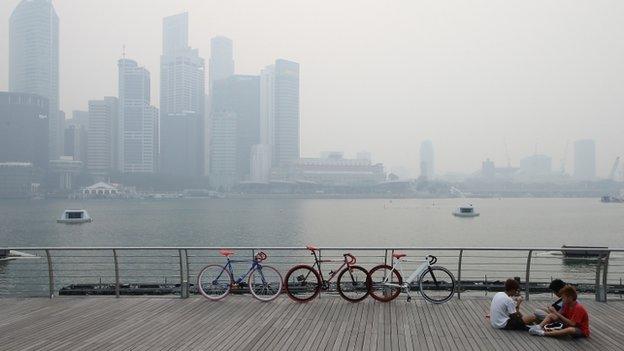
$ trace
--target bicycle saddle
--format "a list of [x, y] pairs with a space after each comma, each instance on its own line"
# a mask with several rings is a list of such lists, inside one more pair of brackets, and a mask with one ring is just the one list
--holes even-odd
[[219, 250], [219, 253], [223, 256], [228, 257], [234, 254], [234, 251], [222, 249], [223, 250]]
[[391, 255], [393, 256], [393, 257], [397, 259], [399, 259], [408, 255], [404, 253], [395, 253]]
[[319, 249], [318, 248], [312, 245], [307, 245], [306, 248], [311, 251], [315, 251]]

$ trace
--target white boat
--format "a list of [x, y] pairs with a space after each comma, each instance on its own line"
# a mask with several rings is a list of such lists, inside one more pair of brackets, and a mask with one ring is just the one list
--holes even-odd
[[473, 206], [471, 205], [467, 205], [469, 206], [464, 206], [460, 207], [453, 211], [453, 215], [457, 217], [476, 217], [480, 215], [479, 213], [475, 211]]
[[66, 209], [61, 216], [57, 221], [58, 223], [73, 224], [85, 223], [92, 222], [92, 218], [91, 218], [86, 210], [80, 209]]

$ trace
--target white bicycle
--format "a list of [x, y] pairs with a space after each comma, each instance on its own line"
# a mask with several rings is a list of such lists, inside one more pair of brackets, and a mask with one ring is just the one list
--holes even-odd
[[[396, 260], [393, 266], [382, 264], [375, 267], [369, 271], [370, 277], [369, 293], [375, 299], [382, 302], [388, 302], [398, 297], [402, 289], [405, 289], [407, 296], [407, 302], [411, 301], [410, 291], [414, 282], [423, 298], [428, 301], [437, 304], [445, 303], [451, 299], [455, 292], [455, 279], [452, 273], [447, 269], [441, 266], [434, 265], [437, 261], [437, 257], [430, 255], [426, 256], [424, 260], [414, 261], [405, 260], [406, 254], [400, 253], [394, 253], [393, 256]], [[402, 262], [423, 262], [404, 282], [403, 275]]]

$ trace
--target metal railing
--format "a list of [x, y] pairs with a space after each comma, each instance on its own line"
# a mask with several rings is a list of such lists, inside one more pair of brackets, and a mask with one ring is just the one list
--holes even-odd
[[[202, 267], [210, 263], [224, 263], [225, 259], [217, 252], [224, 247], [13, 247], [4, 249], [28, 255], [9, 260], [0, 261], [0, 296], [52, 296], [70, 294], [111, 295], [116, 296], [138, 294], [175, 294], [185, 298], [196, 292], [194, 281]], [[560, 248], [541, 247], [320, 247], [318, 254], [325, 259], [332, 258], [341, 259], [344, 252], [352, 252], [358, 259], [357, 265], [369, 268], [381, 263], [392, 264], [394, 260], [392, 254], [396, 252], [406, 252], [411, 258], [425, 257], [428, 253], [438, 256], [438, 264], [446, 267], [454, 273], [457, 279], [457, 295], [480, 293], [486, 294], [500, 290], [505, 279], [520, 276], [527, 300], [532, 294], [549, 293], [546, 288], [551, 279], [560, 278], [575, 285], [583, 293], [594, 293], [596, 301], [607, 301], [608, 297], [621, 299], [624, 292], [624, 249], [604, 249], [597, 255], [590, 257], [563, 256]], [[226, 247], [235, 251], [237, 259], [247, 257], [251, 260], [258, 251], [265, 251], [269, 257], [265, 264], [273, 266], [283, 274], [295, 264], [314, 262], [305, 247], [257, 247]], [[565, 248], [569, 252], [582, 252], [592, 248]], [[405, 263], [404, 269], [409, 270], [417, 266], [418, 262]], [[324, 263], [324, 270], [329, 271], [333, 266]], [[234, 265], [243, 273], [243, 263]]]

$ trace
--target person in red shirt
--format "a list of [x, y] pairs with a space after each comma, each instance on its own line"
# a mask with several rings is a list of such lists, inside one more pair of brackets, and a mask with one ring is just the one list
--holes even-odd
[[[588, 314], [584, 306], [577, 302], [577, 292], [572, 286], [566, 285], [560, 292], [563, 302], [563, 307], [560, 311], [556, 311], [553, 307], [549, 307], [549, 313], [541, 324], [532, 327], [529, 331], [532, 335], [559, 337], [558, 336], [588, 337], [590, 333], [589, 324], [589, 319]], [[560, 328], [553, 325], [560, 321]]]

